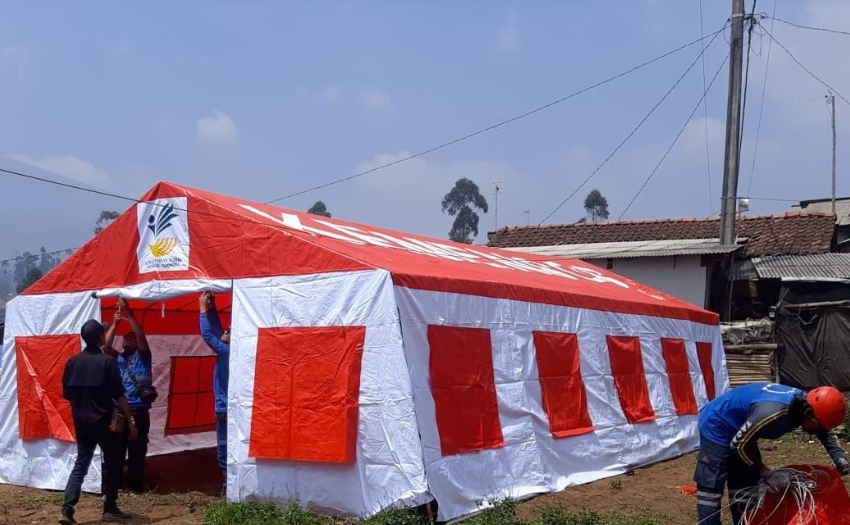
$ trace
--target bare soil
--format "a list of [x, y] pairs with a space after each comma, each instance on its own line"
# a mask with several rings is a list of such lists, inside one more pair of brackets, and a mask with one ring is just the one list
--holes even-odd
[[[572, 511], [588, 509], [604, 513], [616, 512], [630, 514], [646, 512], [665, 517], [671, 525], [696, 523], [696, 496], [682, 494], [682, 488], [692, 486], [695, 455], [691, 454], [636, 471], [630, 475], [622, 475], [566, 490], [560, 493], [541, 496], [518, 505], [520, 517], [531, 517], [546, 508], [557, 507]], [[148, 478], [152, 491], [141, 496], [121, 492], [119, 503], [122, 509], [137, 516], [131, 523], [171, 525], [201, 525], [207, 504], [217, 499], [221, 480], [217, 468], [214, 449], [148, 458]], [[62, 501], [62, 493], [0, 484], [0, 525], [57, 523]], [[774, 467], [795, 464], [831, 464], [821, 444], [795, 436], [775, 443], [763, 442], [762, 449], [766, 463]], [[99, 523], [101, 503], [99, 496], [84, 495], [77, 509], [76, 517], [81, 524]], [[844, 482], [850, 491], [850, 478]]]

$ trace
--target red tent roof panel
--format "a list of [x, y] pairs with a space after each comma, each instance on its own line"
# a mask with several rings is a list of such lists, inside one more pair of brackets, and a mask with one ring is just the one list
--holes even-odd
[[168, 183], [159, 183], [140, 200], [187, 197], [189, 244], [189, 270], [140, 274], [136, 251], [140, 237], [135, 204], [108, 227], [27, 291], [31, 294], [81, 291], [123, 287], [155, 279], [229, 279], [266, 276], [297, 275], [380, 268], [391, 272], [395, 285], [418, 289], [442, 291], [636, 314], [691, 320], [709, 324], [718, 324], [717, 315], [581, 261], [518, 253], [480, 246], [467, 245], [312, 215]]

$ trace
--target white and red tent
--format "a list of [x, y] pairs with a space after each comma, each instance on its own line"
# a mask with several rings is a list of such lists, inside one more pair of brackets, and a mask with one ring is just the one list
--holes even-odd
[[[219, 308], [232, 332], [228, 410], [227, 497], [232, 501], [297, 499], [320, 512], [367, 517], [389, 506], [414, 505], [436, 499], [443, 520], [474, 512], [485, 502], [552, 492], [689, 452], [698, 446], [697, 409], [729, 387], [717, 315], [585, 263], [453, 243], [291, 211], [162, 182], [113, 223], [8, 306], [0, 389], [0, 482], [62, 490], [74, 460], [74, 435], [69, 406], [61, 397], [61, 372], [68, 357], [81, 350], [80, 327], [89, 317], [110, 321], [118, 296], [131, 300], [153, 348], [155, 384], [161, 393], [152, 410], [151, 455], [214, 446], [211, 388], [213, 357], [198, 335], [197, 294], [206, 290], [219, 291]], [[99, 490], [96, 460], [84, 488]]]

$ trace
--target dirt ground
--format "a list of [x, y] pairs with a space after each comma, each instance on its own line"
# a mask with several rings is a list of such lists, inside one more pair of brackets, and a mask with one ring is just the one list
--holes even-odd
[[[605, 513], [618, 512], [633, 514], [645, 511], [666, 517], [671, 525], [696, 523], [695, 497], [682, 494], [680, 488], [691, 485], [695, 458], [693, 454], [636, 471], [631, 475], [624, 475], [569, 489], [557, 494], [541, 496], [519, 505], [519, 514], [527, 518], [544, 508], [559, 507], [573, 511], [585, 508]], [[215, 500], [220, 481], [215, 460], [215, 451], [211, 449], [178, 455], [150, 458], [148, 464], [149, 482], [153, 492], [137, 496], [122, 492], [118, 502], [122, 509], [137, 516], [131, 523], [170, 525], [201, 525], [207, 503]], [[0, 524], [5, 525], [56, 523], [62, 500], [62, 493], [0, 484]], [[794, 437], [778, 442], [761, 444], [766, 463], [773, 466], [783, 466], [791, 464], [829, 464], [829, 458], [819, 443]], [[84, 495], [75, 515], [81, 524], [99, 523], [101, 501], [98, 496]], [[850, 478], [844, 483], [850, 491]]]

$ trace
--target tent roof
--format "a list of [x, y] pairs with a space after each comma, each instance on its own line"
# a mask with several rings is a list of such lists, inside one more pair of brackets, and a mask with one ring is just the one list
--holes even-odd
[[140, 273], [137, 255], [141, 233], [147, 225], [137, 217], [136, 203], [105, 229], [24, 293], [39, 294], [121, 288], [154, 280], [219, 279], [306, 274], [377, 269], [390, 271], [396, 286], [477, 295], [625, 313], [692, 320], [717, 325], [717, 315], [581, 261], [455, 243], [293, 211], [161, 181], [139, 200], [186, 198], [189, 242], [189, 270]]

